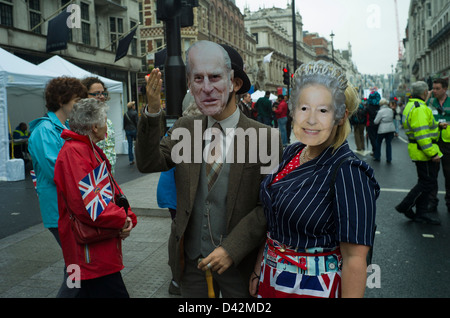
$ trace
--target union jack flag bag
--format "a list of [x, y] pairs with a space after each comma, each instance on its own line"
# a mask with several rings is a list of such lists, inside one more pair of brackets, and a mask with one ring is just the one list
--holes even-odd
[[[95, 221], [99, 215], [103, 212], [113, 197], [112, 189], [107, 169], [106, 162], [102, 162], [98, 167], [94, 169], [81, 180], [78, 185], [86, 210], [89, 214], [92, 220]], [[115, 237], [118, 237], [120, 233], [120, 229], [108, 229], [90, 226], [79, 221], [73, 213], [70, 217], [72, 229], [75, 236], [76, 241], [81, 244], [89, 244], [101, 241]]]
[[113, 198], [112, 188], [107, 169], [106, 163], [104, 160], [100, 165], [89, 173], [80, 181], [78, 186], [86, 209], [93, 221], [95, 221]]

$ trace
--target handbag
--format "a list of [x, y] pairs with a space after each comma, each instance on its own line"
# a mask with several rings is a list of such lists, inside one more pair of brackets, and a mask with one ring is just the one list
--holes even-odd
[[120, 236], [120, 229], [114, 229], [94, 227], [82, 222], [73, 214], [71, 214], [70, 217], [72, 232], [74, 233], [75, 239], [79, 244], [90, 244], [95, 243], [116, 237]]
[[[70, 219], [72, 231], [75, 235], [76, 241], [81, 244], [89, 244], [99, 242], [108, 239], [120, 236], [121, 231], [120, 229], [102, 228], [98, 227], [94, 227], [82, 222], [73, 214], [71, 214]], [[122, 192], [116, 198], [116, 205], [125, 209], [126, 215], [128, 215], [129, 203], [126, 197]]]

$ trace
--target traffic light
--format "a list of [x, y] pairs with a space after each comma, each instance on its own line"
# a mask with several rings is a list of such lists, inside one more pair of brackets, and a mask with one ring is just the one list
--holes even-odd
[[290, 85], [290, 81], [289, 66], [287, 66], [283, 68], [283, 83], [286, 85]]
[[182, 4], [181, 0], [157, 0], [157, 19], [163, 21], [167, 21], [171, 19], [172, 19], [180, 14], [182, 6]]
[[180, 18], [181, 28], [186, 27], [194, 25], [193, 7], [198, 7], [199, 5], [198, 0], [157, 0], [157, 19], [163, 21], [167, 21], [176, 17]]
[[194, 20], [193, 7], [198, 7], [199, 5], [198, 0], [182, 0], [181, 3], [182, 7], [180, 15], [181, 23], [181, 28], [188, 27], [194, 25]]

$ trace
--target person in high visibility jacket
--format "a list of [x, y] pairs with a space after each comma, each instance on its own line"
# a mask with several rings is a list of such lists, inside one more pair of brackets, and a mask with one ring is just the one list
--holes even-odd
[[28, 161], [28, 160], [24, 154], [28, 152], [27, 147], [28, 149], [27, 141], [29, 137], [29, 133], [27, 129], [27, 124], [23, 122], [16, 127], [17, 128], [13, 131], [14, 149], [14, 157], [17, 158], [21, 158], [25, 161], [25, 165]]
[[[447, 94], [448, 86], [448, 80], [438, 78], [433, 81], [433, 90], [429, 92], [429, 98], [427, 104], [432, 110], [435, 120], [438, 121], [441, 128], [438, 145], [443, 154], [441, 160], [443, 173], [444, 175], [446, 192], [445, 199], [448, 212], [450, 212], [450, 126], [447, 125], [450, 123], [450, 99]], [[437, 194], [438, 190], [437, 188], [430, 194], [430, 211], [437, 211], [438, 201]], [[440, 168], [438, 165], [438, 173]]]
[[[395, 207], [397, 211], [418, 222], [438, 225], [440, 222], [439, 218], [433, 213], [429, 213], [428, 204], [430, 193], [437, 188], [437, 167], [443, 155], [437, 144], [439, 133], [439, 123], [435, 121], [431, 109], [426, 105], [425, 101], [428, 95], [428, 86], [424, 81], [414, 82], [411, 88], [412, 92], [412, 98], [410, 99], [403, 112], [405, 120], [403, 125], [409, 142], [408, 147], [409, 156], [416, 166], [418, 177], [418, 182], [410, 191], [400, 204]], [[415, 206], [416, 212], [412, 211]]]

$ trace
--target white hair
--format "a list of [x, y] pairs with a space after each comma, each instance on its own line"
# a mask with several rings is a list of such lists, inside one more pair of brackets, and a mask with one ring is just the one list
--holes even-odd
[[82, 99], [75, 103], [71, 112], [69, 116], [69, 121], [70, 129], [75, 132], [81, 135], [89, 135], [92, 130], [92, 126], [96, 125], [103, 128], [106, 124], [105, 118], [107, 115], [107, 111], [108, 107], [105, 103], [98, 100], [94, 98], [85, 98], [87, 99]]

